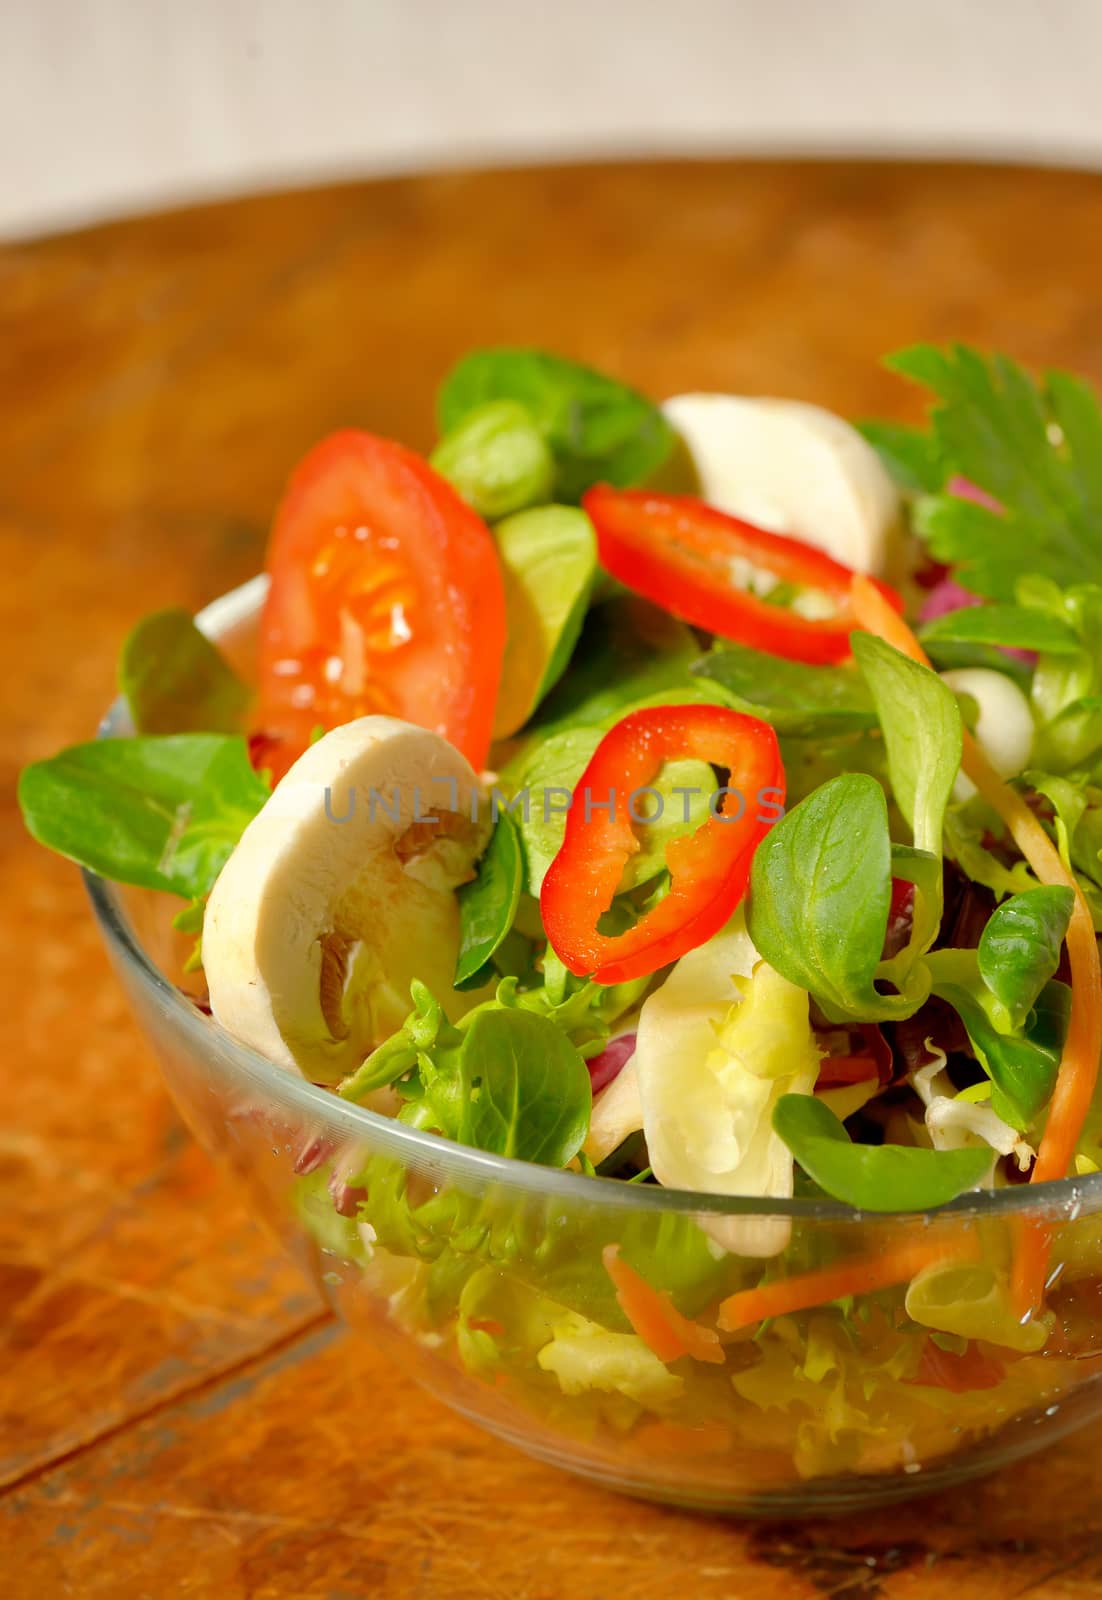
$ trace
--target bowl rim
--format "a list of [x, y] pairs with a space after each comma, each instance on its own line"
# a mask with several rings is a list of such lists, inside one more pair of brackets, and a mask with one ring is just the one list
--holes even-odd
[[[244, 1081], [267, 1092], [273, 1101], [290, 1100], [301, 1112], [345, 1124], [349, 1138], [368, 1136], [389, 1154], [482, 1182], [493, 1181], [510, 1188], [592, 1205], [718, 1217], [773, 1218], [867, 1226], [908, 1220], [926, 1225], [943, 1218], [970, 1219], [1102, 1209], [1102, 1171], [1032, 1186], [1026, 1183], [997, 1190], [969, 1191], [936, 1210], [859, 1210], [840, 1201], [774, 1197], [767, 1206], [754, 1196], [716, 1194], [599, 1178], [480, 1151], [388, 1118], [295, 1074], [234, 1038], [213, 1018], [202, 1013], [186, 993], [169, 980], [142, 946], [120, 901], [117, 885], [82, 867], [86, 889], [108, 950], [159, 1006], [166, 1008], [200, 1059], [215, 1054]], [[263, 573], [218, 597], [197, 614], [196, 623], [211, 639], [247, 620], [263, 601], [269, 581]], [[126, 702], [121, 696], [112, 703], [99, 726], [98, 737], [119, 737], [132, 731]]]

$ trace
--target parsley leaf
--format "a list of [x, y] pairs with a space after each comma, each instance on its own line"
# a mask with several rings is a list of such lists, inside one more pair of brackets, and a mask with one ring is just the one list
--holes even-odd
[[856, 423], [857, 429], [875, 449], [888, 473], [904, 491], [936, 493], [943, 487], [946, 478], [935, 440], [921, 429], [904, 424], [886, 421], [869, 421]]
[[961, 344], [944, 349], [918, 344], [889, 358], [888, 366], [930, 389], [937, 398], [930, 417], [933, 452], [942, 465], [946, 481], [958, 474], [999, 501], [1001, 513], [944, 492], [924, 494], [916, 503], [916, 525], [937, 558], [953, 565], [959, 582], [978, 595], [1010, 602], [1019, 577], [1040, 571], [1061, 585], [1102, 579], [1102, 410], [1092, 388], [1082, 380], [1057, 370], [1038, 381], [1005, 355], [986, 356]]

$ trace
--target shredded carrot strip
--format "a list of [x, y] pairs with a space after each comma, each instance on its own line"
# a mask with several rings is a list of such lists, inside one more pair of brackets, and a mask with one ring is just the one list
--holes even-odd
[[[1030, 1180], [1038, 1183], [1066, 1177], [1094, 1095], [1102, 1052], [1102, 970], [1091, 915], [1074, 875], [1066, 868], [1055, 846], [1019, 794], [1003, 781], [966, 729], [961, 767], [986, 802], [997, 812], [1037, 878], [1044, 884], [1070, 887], [1076, 896], [1066, 938], [1072, 979], [1072, 1001], [1068, 1032], [1045, 1127]], [[930, 664], [915, 635], [865, 576], [855, 575], [851, 583], [853, 610], [857, 624], [923, 665]], [[1035, 1311], [1043, 1296], [1051, 1240], [1047, 1228], [1027, 1222], [1020, 1232], [1012, 1283], [1015, 1309], [1022, 1317]]]
[[602, 1251], [602, 1261], [615, 1289], [618, 1302], [635, 1331], [664, 1363], [686, 1355], [705, 1362], [723, 1363], [725, 1356], [717, 1333], [687, 1318], [676, 1309], [667, 1293], [656, 1290], [619, 1255], [619, 1245], [611, 1244]]
[[855, 573], [851, 579], [851, 600], [854, 619], [859, 628], [880, 638], [897, 650], [919, 664], [929, 667], [931, 662], [913, 632], [900, 614], [891, 606], [873, 583], [863, 574]]
[[848, 1259], [832, 1266], [738, 1292], [725, 1299], [719, 1307], [719, 1327], [726, 1331], [734, 1331], [770, 1318], [820, 1306], [848, 1297], [873, 1292], [909, 1281], [925, 1267], [946, 1259], [967, 1259], [976, 1253], [975, 1240], [960, 1232], [952, 1243], [944, 1237], [923, 1239], [871, 1256]]

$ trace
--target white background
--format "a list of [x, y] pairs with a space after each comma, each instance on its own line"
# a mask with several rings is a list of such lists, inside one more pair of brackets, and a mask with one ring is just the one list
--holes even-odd
[[0, 232], [13, 236], [156, 205], [261, 186], [437, 165], [630, 152], [787, 151], [974, 154], [1102, 164], [1102, 0], [696, 0], [215, 0], [0, 0]]

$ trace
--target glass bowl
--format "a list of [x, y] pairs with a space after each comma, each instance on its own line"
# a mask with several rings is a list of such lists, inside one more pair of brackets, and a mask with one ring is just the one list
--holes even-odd
[[[338, 1099], [236, 1043], [185, 992], [180, 939], [170, 931], [164, 899], [85, 877], [113, 963], [156, 1049], [176, 1105], [205, 1147], [241, 1174], [256, 1207], [336, 1309], [427, 1388], [471, 1419], [533, 1455], [627, 1492], [700, 1508], [758, 1515], [814, 1514], [881, 1505], [957, 1482], [1029, 1454], [1102, 1412], [1102, 1177], [967, 1196], [934, 1214], [860, 1214], [842, 1205], [799, 1199], [772, 1205], [605, 1180], [528, 1165], [461, 1147]], [[761, 1283], [787, 1285], [852, 1257], [871, 1264], [865, 1291], [843, 1302], [792, 1309], [722, 1335], [721, 1360], [658, 1359], [634, 1332], [619, 1305], [606, 1265], [609, 1245], [683, 1313], [711, 1325], [723, 1299]], [[1045, 1324], [1023, 1327], [1001, 1313], [1010, 1259], [1023, 1229], [1041, 1226], [1054, 1238]], [[201, 624], [246, 671], [264, 580], [255, 580], [204, 611]], [[129, 732], [125, 708], [115, 705], [100, 730], [108, 736]]]

